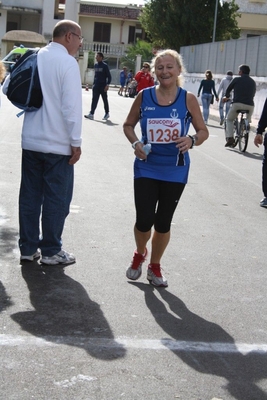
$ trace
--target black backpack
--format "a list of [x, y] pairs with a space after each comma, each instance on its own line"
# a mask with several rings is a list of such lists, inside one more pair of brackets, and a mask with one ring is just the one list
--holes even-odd
[[38, 110], [42, 106], [43, 98], [41, 86], [39, 78], [38, 70], [37, 65], [37, 54], [39, 50], [28, 50], [16, 63], [12, 68], [10, 75], [10, 80], [7, 91], [7, 96], [10, 101], [17, 107], [23, 110], [23, 111], [17, 114], [18, 117], [25, 112], [29, 112]]

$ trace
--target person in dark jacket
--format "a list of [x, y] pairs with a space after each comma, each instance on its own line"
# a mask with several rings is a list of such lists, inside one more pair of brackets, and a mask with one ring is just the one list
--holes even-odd
[[236, 111], [241, 109], [248, 110], [247, 116], [248, 122], [251, 122], [251, 117], [253, 113], [254, 109], [254, 98], [256, 91], [256, 84], [254, 80], [249, 76], [250, 70], [249, 66], [244, 64], [239, 66], [239, 77], [234, 78], [227, 88], [225, 96], [223, 99], [225, 102], [229, 100], [231, 91], [234, 90], [233, 102], [229, 111], [227, 115], [226, 122], [226, 142], [225, 147], [231, 147], [234, 143], [233, 133], [234, 129], [234, 120], [236, 119], [238, 112]]
[[206, 79], [203, 79], [200, 84], [198, 91], [198, 96], [197, 94], [198, 98], [202, 89], [201, 102], [202, 100], [203, 114], [203, 118], [206, 124], [208, 123], [209, 111], [210, 106], [212, 99], [212, 92], [213, 92], [217, 102], [219, 99], [215, 89], [215, 83], [213, 79], [212, 73], [210, 70], [206, 70], [205, 75]]
[[105, 114], [102, 120], [107, 120], [109, 117], [109, 105], [107, 96], [107, 92], [109, 88], [109, 85], [111, 81], [111, 76], [108, 65], [103, 61], [104, 56], [102, 52], [98, 52], [96, 56], [97, 63], [94, 65], [95, 73], [93, 87], [93, 91], [92, 89], [93, 94], [91, 108], [89, 115], [84, 115], [85, 118], [93, 120], [94, 118], [94, 113], [97, 106], [100, 95], [101, 95], [104, 105]]
[[260, 119], [258, 123], [258, 125], [255, 138], [254, 139], [254, 143], [258, 148], [263, 142], [264, 146], [264, 150], [262, 168], [262, 189], [264, 196], [264, 197], [260, 202], [260, 206], [266, 208], [267, 208], [267, 137], [266, 133], [263, 141], [263, 134], [267, 126], [267, 97], [265, 101], [265, 102]]

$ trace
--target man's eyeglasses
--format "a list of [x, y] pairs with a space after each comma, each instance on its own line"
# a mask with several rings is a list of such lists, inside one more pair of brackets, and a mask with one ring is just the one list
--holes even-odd
[[80, 41], [80, 43], [82, 43], [84, 38], [81, 36], [73, 32], [70, 33], [78, 37]]

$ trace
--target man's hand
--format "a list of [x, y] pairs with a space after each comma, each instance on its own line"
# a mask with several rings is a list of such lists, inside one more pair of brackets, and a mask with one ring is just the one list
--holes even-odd
[[256, 134], [255, 138], [254, 139], [254, 143], [258, 148], [263, 142], [263, 136], [260, 134]]
[[228, 101], [230, 99], [224, 96], [222, 100], [224, 103]]
[[70, 165], [74, 165], [80, 158], [81, 154], [81, 148], [79, 147], [75, 147], [71, 146], [71, 148], [72, 154], [70, 159], [69, 162]]

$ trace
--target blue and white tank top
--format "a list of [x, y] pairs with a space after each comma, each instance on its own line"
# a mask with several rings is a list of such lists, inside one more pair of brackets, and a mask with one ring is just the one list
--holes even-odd
[[172, 104], [164, 106], [158, 105], [154, 86], [143, 90], [142, 97], [142, 102], [140, 112], [140, 123], [142, 135], [141, 142], [151, 144], [151, 151], [145, 160], [135, 159], [134, 166], [134, 179], [143, 177], [173, 182], [187, 183], [190, 161], [188, 151], [184, 154], [180, 153], [174, 140], [181, 136], [186, 136], [190, 127], [191, 117], [186, 105], [186, 96], [187, 92], [181, 88], [177, 88], [177, 94], [176, 98]]

